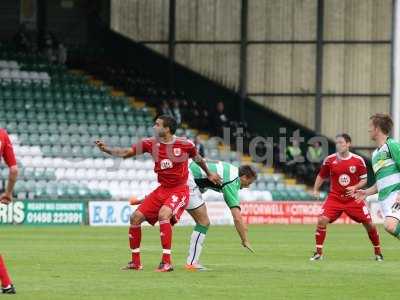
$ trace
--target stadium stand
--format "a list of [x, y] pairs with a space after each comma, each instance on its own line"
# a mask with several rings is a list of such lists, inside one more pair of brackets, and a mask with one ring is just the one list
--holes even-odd
[[[8, 130], [14, 143], [21, 170], [21, 178], [15, 188], [16, 196], [21, 199], [125, 199], [133, 194], [142, 197], [157, 185], [152, 168], [154, 163], [146, 156], [125, 160], [119, 160], [106, 157], [92, 144], [98, 138], [104, 139], [109, 145], [127, 147], [142, 137], [152, 135], [152, 125], [155, 110], [144, 105], [138, 100], [117, 91], [79, 70], [68, 70], [65, 66], [50, 64], [43, 57], [17, 52], [12, 44], [3, 44], [0, 48], [0, 126]], [[286, 179], [283, 174], [275, 173], [273, 169], [257, 165], [260, 171], [259, 180], [250, 190], [242, 190], [242, 200], [309, 200], [311, 196], [303, 185], [297, 185], [294, 179]], [[228, 161], [238, 165], [240, 159], [244, 162], [251, 162], [251, 158], [245, 156], [239, 159], [236, 153], [220, 146], [215, 139], [203, 133], [206, 157]], [[193, 138], [197, 134], [196, 130], [187, 128], [178, 130], [179, 135]], [[205, 196], [210, 200], [216, 199], [212, 193]], [[144, 79], [137, 78], [137, 84], [146, 83]]]

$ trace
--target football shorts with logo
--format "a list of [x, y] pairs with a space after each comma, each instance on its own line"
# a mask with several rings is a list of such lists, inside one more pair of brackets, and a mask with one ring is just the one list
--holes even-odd
[[189, 202], [189, 188], [186, 184], [179, 186], [170, 188], [168, 187], [160, 186], [151, 193], [145, 197], [144, 202], [137, 208], [145, 217], [147, 222], [153, 225], [158, 221], [158, 216], [160, 210], [163, 205], [170, 207], [173, 213], [173, 217], [171, 219], [171, 223], [172, 225], [176, 224], [179, 220], [182, 214], [185, 210]]

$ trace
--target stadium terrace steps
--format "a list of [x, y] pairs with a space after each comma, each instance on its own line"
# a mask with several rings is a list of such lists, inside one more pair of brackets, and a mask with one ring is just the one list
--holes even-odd
[[[24, 55], [8, 51], [3, 51], [0, 47], [0, 69], [5, 70], [0, 78], [0, 126], [8, 130], [15, 147], [21, 172], [15, 191], [18, 198], [39, 199], [127, 199], [134, 193], [141, 198], [157, 185], [152, 162], [149, 156], [142, 156], [134, 160], [125, 160], [113, 159], [100, 152], [93, 144], [94, 140], [101, 138], [111, 145], [128, 147], [142, 137], [151, 135], [155, 108], [146, 107], [146, 103], [136, 98], [127, 96], [123, 91], [115, 90], [81, 70], [68, 70], [64, 66], [50, 65], [42, 58], [32, 55]], [[260, 168], [259, 164], [253, 163], [250, 156], [238, 157], [237, 153], [218, 144], [218, 140], [201, 132], [201, 138], [205, 140], [206, 156], [212, 159], [226, 160], [238, 166], [240, 158], [243, 162], [254, 164], [261, 172], [258, 181], [249, 189], [241, 190], [241, 196], [244, 201], [281, 200], [293, 198], [301, 200], [310, 199], [310, 195], [306, 193], [305, 188], [297, 185], [287, 185], [282, 174], [276, 174], [272, 168]], [[194, 138], [198, 131], [186, 127], [178, 130], [177, 135]], [[40, 72], [48, 74], [48, 80], [38, 80]], [[211, 192], [204, 196], [210, 201], [217, 199]], [[3, 178], [7, 176], [5, 168], [1, 172]], [[11, 73], [9, 69], [19, 71]]]

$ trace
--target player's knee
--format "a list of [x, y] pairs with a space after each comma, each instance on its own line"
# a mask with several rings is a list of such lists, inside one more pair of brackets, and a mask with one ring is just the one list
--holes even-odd
[[204, 218], [203, 218], [198, 222], [197, 222], [198, 224], [203, 226], [205, 227], [209, 227], [210, 225], [210, 221], [208, 217]]
[[160, 209], [158, 217], [159, 221], [165, 220], [169, 220], [172, 216], [172, 212], [171, 208], [164, 206]]
[[384, 225], [385, 230], [389, 233], [392, 234], [394, 234], [396, 230], [397, 224], [394, 222], [392, 222], [386, 221]]
[[133, 225], [139, 225], [141, 224], [143, 220], [143, 216], [139, 211], [135, 211], [135, 212], [131, 214], [130, 219], [130, 224]]
[[324, 227], [325, 226], [329, 223], [329, 219], [323, 216], [319, 217], [318, 218], [318, 226]]

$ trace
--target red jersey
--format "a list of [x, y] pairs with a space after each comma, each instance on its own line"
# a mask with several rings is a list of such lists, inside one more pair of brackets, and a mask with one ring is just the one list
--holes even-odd
[[153, 138], [142, 139], [140, 142], [132, 146], [132, 148], [136, 154], [146, 153], [150, 153], [154, 159], [155, 165], [154, 170], [158, 177], [158, 182], [165, 187], [174, 187], [186, 184], [188, 177], [188, 159], [197, 156], [197, 151], [193, 142], [184, 138], [174, 137], [174, 140], [170, 143], [163, 143]]
[[3, 158], [8, 167], [12, 167], [16, 165], [16, 160], [12, 144], [9, 138], [8, 134], [6, 130], [2, 128], [0, 128], [0, 159]]
[[346, 188], [353, 186], [359, 183], [363, 179], [367, 178], [367, 170], [365, 162], [363, 158], [351, 152], [349, 157], [345, 159], [342, 158], [336, 153], [325, 158], [321, 167], [319, 174], [322, 178], [330, 177], [330, 181], [331, 185], [330, 190], [330, 194], [340, 197], [344, 200], [353, 200], [353, 198], [345, 197]]

